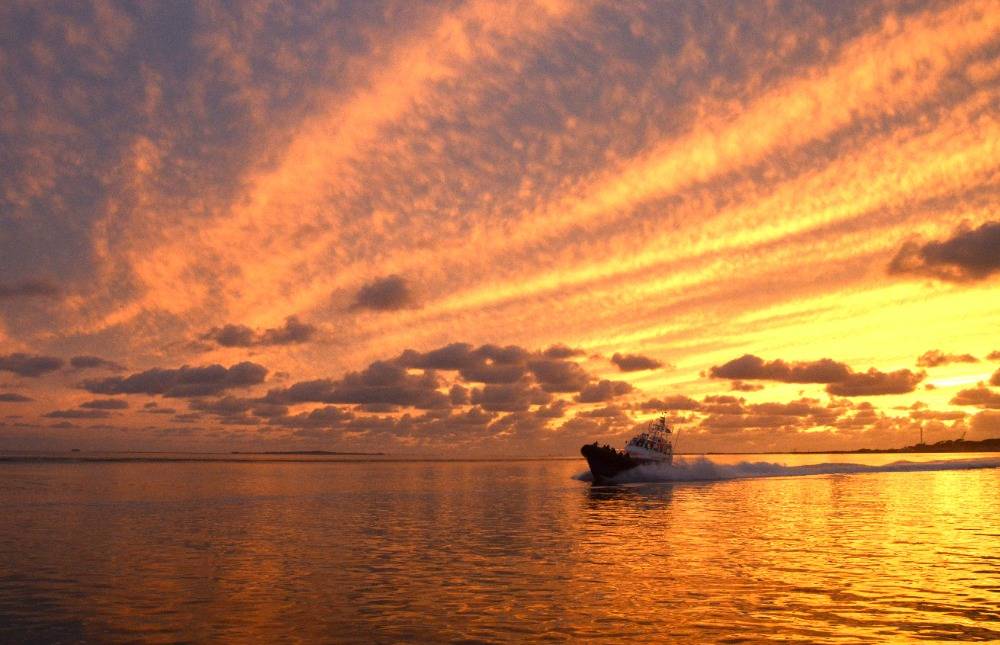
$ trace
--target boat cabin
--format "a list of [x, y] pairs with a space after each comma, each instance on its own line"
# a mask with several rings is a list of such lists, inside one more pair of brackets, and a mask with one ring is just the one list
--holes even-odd
[[649, 424], [647, 430], [631, 438], [625, 446], [625, 452], [631, 457], [640, 461], [672, 461], [673, 448], [670, 438], [672, 432], [667, 424], [665, 414]]

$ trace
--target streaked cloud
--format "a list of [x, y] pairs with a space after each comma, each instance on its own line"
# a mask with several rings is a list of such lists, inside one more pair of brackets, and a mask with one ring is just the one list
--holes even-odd
[[[0, 22], [15, 27], [0, 46], [0, 132], [4, 161], [0, 184], [0, 382], [23, 425], [17, 440], [43, 445], [49, 429], [85, 440], [216, 449], [236, 445], [354, 447], [378, 444], [399, 452], [480, 451], [484, 454], [569, 454], [583, 441], [617, 441], [662, 409], [686, 434], [693, 449], [820, 449], [899, 444], [919, 426], [932, 440], [991, 429], [989, 372], [972, 368], [975, 357], [996, 358], [996, 284], [1000, 67], [994, 62], [1000, 15], [988, 0], [797, 4], [715, 4], [460, 0], [446, 4], [346, 0], [281, 6], [224, 3], [0, 7]], [[86, 401], [84, 391], [116, 398]]]

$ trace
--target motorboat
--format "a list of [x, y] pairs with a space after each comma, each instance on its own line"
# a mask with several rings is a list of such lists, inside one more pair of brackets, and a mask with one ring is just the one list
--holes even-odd
[[619, 474], [645, 464], [658, 464], [671, 465], [673, 458], [673, 433], [667, 424], [665, 414], [650, 423], [645, 431], [632, 437], [626, 444], [623, 450], [616, 449], [606, 444], [601, 446], [596, 442], [582, 446], [581, 452], [587, 461], [595, 483], [602, 483], [613, 481]]

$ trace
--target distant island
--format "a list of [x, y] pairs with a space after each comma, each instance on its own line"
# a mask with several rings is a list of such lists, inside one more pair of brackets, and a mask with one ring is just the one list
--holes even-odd
[[313, 450], [307, 451], [301, 450], [299, 451], [232, 451], [231, 454], [260, 455], [313, 455], [336, 456], [383, 456], [387, 453], [381, 452], [345, 452], [335, 451]]
[[976, 452], [1000, 452], [1000, 437], [971, 441], [962, 439], [946, 440], [930, 444], [921, 443], [901, 448], [889, 449], [870, 449], [866, 448], [847, 451], [836, 451], [847, 453], [910, 453], [914, 452], [921, 453]]

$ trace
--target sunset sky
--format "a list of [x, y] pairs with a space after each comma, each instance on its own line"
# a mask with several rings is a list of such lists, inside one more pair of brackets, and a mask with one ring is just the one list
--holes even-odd
[[810, 450], [900, 446], [943, 439], [1000, 437], [1000, 9], [995, 0], [939, 2], [402, 2], [3, 2], [0, 19], [0, 449], [259, 450], [325, 449], [454, 456], [571, 455], [591, 440], [619, 444], [662, 410], [680, 431], [680, 451]]

